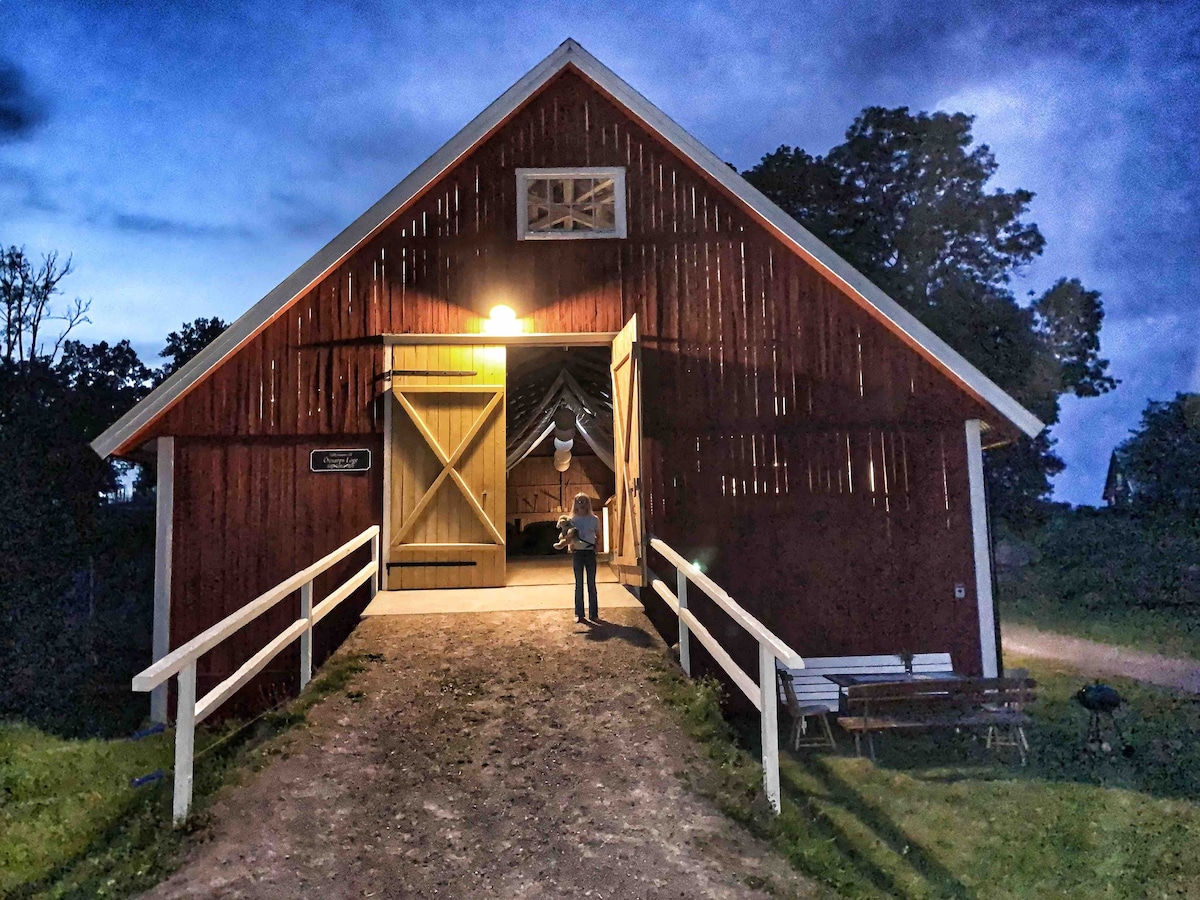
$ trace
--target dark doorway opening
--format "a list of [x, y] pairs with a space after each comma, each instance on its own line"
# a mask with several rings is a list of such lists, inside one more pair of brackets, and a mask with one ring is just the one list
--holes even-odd
[[[606, 526], [615, 489], [613, 466], [613, 421], [611, 391], [611, 348], [603, 346], [514, 346], [509, 349], [507, 373], [507, 494], [506, 535], [509, 560], [557, 559], [569, 567], [569, 554], [552, 548], [558, 537], [556, 519], [569, 511], [575, 494], [582, 492], [591, 497], [594, 510]], [[607, 541], [599, 549], [603, 557], [607, 550]], [[608, 529], [602, 527], [602, 539], [607, 537]]]

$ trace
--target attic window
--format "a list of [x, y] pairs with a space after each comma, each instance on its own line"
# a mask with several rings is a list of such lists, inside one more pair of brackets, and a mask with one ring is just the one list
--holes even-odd
[[626, 237], [625, 168], [606, 168], [584, 167], [572, 169], [516, 169], [517, 188], [518, 240], [621, 238]]

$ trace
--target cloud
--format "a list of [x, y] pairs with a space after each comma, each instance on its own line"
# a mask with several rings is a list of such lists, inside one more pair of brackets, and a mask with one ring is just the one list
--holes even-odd
[[257, 233], [244, 226], [201, 223], [144, 214], [115, 212], [108, 215], [106, 224], [118, 231], [172, 238], [203, 239], [254, 238]]
[[42, 213], [52, 213], [61, 211], [61, 205], [51, 197], [39, 173], [28, 166], [0, 163], [0, 208], [16, 209], [20, 208]]
[[24, 138], [34, 131], [45, 119], [47, 114], [45, 105], [29, 91], [24, 74], [16, 65], [0, 58], [0, 142]]
[[300, 190], [271, 190], [269, 195], [273, 208], [271, 215], [271, 225], [289, 237], [303, 239], [317, 237], [328, 237], [347, 224], [346, 216], [332, 205], [319, 202]]

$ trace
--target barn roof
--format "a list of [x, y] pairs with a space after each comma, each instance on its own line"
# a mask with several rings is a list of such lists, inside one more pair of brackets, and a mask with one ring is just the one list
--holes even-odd
[[673, 147], [696, 168], [742, 203], [751, 215], [929, 361], [1027, 435], [1035, 436], [1045, 425], [918, 320], [802, 226], [576, 42], [570, 38], [499, 97], [393, 189], [246, 312], [211, 343], [90, 444], [101, 457], [130, 449], [141, 432], [309, 289], [487, 137], [562, 70], [570, 66]]

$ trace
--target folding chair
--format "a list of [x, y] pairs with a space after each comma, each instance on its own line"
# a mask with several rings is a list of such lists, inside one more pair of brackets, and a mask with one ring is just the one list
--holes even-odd
[[[802, 706], [798, 700], [794, 687], [791, 673], [782, 669], [777, 670], [782, 683], [784, 694], [786, 711], [793, 721], [793, 725], [789, 741], [793, 750], [797, 750], [801, 747], [826, 747], [836, 750], [836, 745], [828, 719], [828, 708], [823, 704]], [[818, 718], [824, 735], [818, 734], [808, 736], [808, 722], [809, 718]]]

